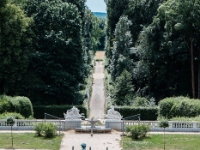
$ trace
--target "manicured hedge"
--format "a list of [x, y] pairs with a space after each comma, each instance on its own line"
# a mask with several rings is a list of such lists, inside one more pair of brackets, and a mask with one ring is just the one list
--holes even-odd
[[200, 115], [200, 100], [190, 99], [187, 97], [169, 97], [171, 98], [166, 98], [160, 101], [159, 104], [160, 109], [159, 110], [159, 116], [167, 118], [180, 117], [195, 117]]
[[1, 95], [0, 98], [0, 113], [9, 112], [14, 112], [19, 113], [26, 118], [31, 117], [29, 116], [33, 116], [33, 109], [31, 101], [26, 97], [20, 96], [10, 97], [12, 96]]
[[158, 112], [158, 107], [135, 107], [124, 106], [120, 107], [114, 107], [114, 109], [120, 113], [123, 117], [123, 118], [135, 115], [140, 114], [140, 119], [143, 120], [157, 120]]
[[6, 119], [10, 117], [14, 118], [15, 119], [25, 119], [24, 116], [21, 115], [21, 114], [13, 112], [5, 112], [1, 114], [0, 115], [0, 119]]
[[[34, 118], [40, 119], [44, 119], [45, 116], [43, 115], [46, 113], [57, 117], [64, 118], [64, 117], [63, 113], [67, 113], [65, 112], [73, 107], [74, 106], [68, 105], [51, 105], [47, 106], [41, 105], [39, 106], [35, 106], [33, 107], [34, 111]], [[85, 108], [82, 106], [76, 106], [79, 110], [80, 112], [78, 113], [82, 113], [87, 114], [87, 112], [86, 108]], [[52, 118], [48, 116], [47, 115], [48, 119], [54, 119]]]

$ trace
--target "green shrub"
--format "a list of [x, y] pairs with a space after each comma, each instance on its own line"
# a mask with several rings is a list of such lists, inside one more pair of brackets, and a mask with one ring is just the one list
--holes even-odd
[[14, 118], [10, 117], [8, 117], [6, 121], [9, 126], [13, 126], [15, 122]]
[[31, 102], [27, 97], [17, 96], [18, 97], [14, 97], [15, 102], [16, 101], [19, 101], [20, 108], [20, 112], [18, 112], [27, 118], [31, 116], [33, 116], [33, 108]]
[[127, 135], [131, 132], [131, 127], [133, 126], [126, 126], [125, 129], [125, 131]]
[[[119, 107], [115, 107], [115, 110], [119, 112], [123, 117], [123, 118], [135, 115], [140, 114], [140, 119], [143, 120], [157, 120], [158, 114], [158, 107], [135, 107], [125, 106], [121, 106]], [[139, 118], [134, 118], [137, 119]]]
[[134, 125], [130, 126], [128, 130], [130, 130], [130, 134], [133, 139], [138, 139], [146, 136], [147, 132], [151, 131], [150, 130], [150, 127], [148, 125], [142, 124], [138, 124], [140, 125]]
[[131, 104], [135, 107], [148, 107], [149, 105], [149, 100], [148, 102], [147, 98], [143, 97], [135, 97], [137, 98], [133, 99], [133, 104]]
[[45, 137], [50, 138], [56, 135], [56, 126], [52, 123], [46, 123], [43, 127], [43, 132], [44, 130]]
[[1, 95], [0, 98], [0, 113], [9, 112], [14, 112], [19, 113], [23, 116], [27, 118], [30, 116], [33, 116], [33, 110], [31, 102], [27, 97], [17, 96], [13, 97], [4, 95]]
[[146, 135], [150, 130], [150, 126], [145, 124], [141, 124], [140, 127], [141, 125], [141, 137], [145, 137]]
[[11, 117], [15, 119], [24, 119], [24, 116], [20, 115], [22, 114], [16, 113], [11, 113], [7, 112], [9, 113], [6, 112], [2, 114], [0, 114], [0, 119], [5, 119], [9, 117]]
[[161, 120], [159, 123], [159, 127], [164, 128], [165, 128], [169, 127], [169, 123], [168, 120]]
[[36, 131], [36, 135], [39, 136], [44, 136], [48, 138], [50, 138], [56, 135], [56, 126], [52, 123], [37, 123], [36, 125], [35, 123], [34, 130]]
[[[39, 105], [40, 106], [35, 106], [33, 107], [34, 111], [34, 118], [41, 119], [45, 118], [44, 117], [44, 115], [45, 113], [55, 116], [62, 118], [64, 118], [64, 117], [63, 113], [67, 113], [65, 112], [73, 107], [72, 105], [53, 105], [49, 106]], [[85, 107], [78, 105], [80, 106], [75, 106], [81, 111], [79, 112], [80, 114], [83, 113], [86, 115], [87, 113], [87, 109]]]
[[9, 112], [13, 112], [14, 108], [11, 101], [12, 101], [12, 97], [4, 95], [1, 95], [0, 98], [0, 113]]
[[159, 104], [160, 109], [159, 110], [159, 116], [164, 117], [169, 119], [175, 117], [194, 117], [200, 115], [200, 101], [198, 100], [190, 99], [186, 97], [173, 97], [169, 98], [166, 98], [160, 101]]
[[42, 123], [37, 123], [34, 125], [34, 129], [36, 132], [37, 137], [38, 136], [42, 136], [43, 132], [42, 134], [43, 130], [43, 126], [46, 124]]

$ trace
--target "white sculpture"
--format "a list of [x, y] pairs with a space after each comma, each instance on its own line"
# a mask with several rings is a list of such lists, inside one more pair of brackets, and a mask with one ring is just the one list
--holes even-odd
[[66, 119], [80, 119], [81, 117], [80, 113], [79, 115], [79, 111], [74, 105], [73, 108], [72, 107], [69, 111], [68, 109], [66, 113], [64, 113], [65, 120]]
[[112, 119], [121, 120], [122, 117], [119, 112], [114, 110], [114, 106], [110, 106], [112, 107], [108, 110], [108, 113], [104, 116], [108, 119]]

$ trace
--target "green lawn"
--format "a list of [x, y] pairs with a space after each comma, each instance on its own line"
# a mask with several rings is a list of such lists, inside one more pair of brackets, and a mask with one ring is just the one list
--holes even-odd
[[[59, 150], [61, 142], [63, 136], [57, 136], [53, 138], [36, 137], [34, 133], [20, 133], [22, 134], [17, 133], [13, 133], [13, 148], [28, 149], [36, 149], [34, 148], [40, 149], [44, 149]], [[12, 143], [11, 134], [7, 133], [0, 133], [0, 148], [12, 148]]]
[[[122, 144], [123, 150], [162, 150], [164, 149], [163, 140], [163, 135], [161, 134], [149, 134], [146, 138], [138, 140], [133, 140], [129, 137], [122, 137], [121, 146]], [[165, 142], [165, 149], [168, 150], [195, 150], [199, 149], [200, 145], [200, 135], [192, 135], [184, 134], [178, 135], [170, 134], [166, 134], [165, 137], [166, 137]]]

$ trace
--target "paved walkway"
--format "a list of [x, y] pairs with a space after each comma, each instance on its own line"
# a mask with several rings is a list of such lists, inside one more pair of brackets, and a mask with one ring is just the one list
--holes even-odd
[[83, 143], [87, 144], [86, 145], [87, 150], [91, 147], [91, 150], [106, 150], [107, 147], [108, 149], [109, 150], [120, 150], [123, 148], [120, 148], [120, 142], [121, 138], [120, 136], [121, 132], [112, 131], [111, 133], [94, 133], [92, 137], [90, 133], [76, 133], [76, 132], [72, 130], [70, 131], [64, 132], [64, 137], [62, 141], [60, 150], [72, 150], [72, 147], [74, 147], [74, 150], [81, 150], [81, 144]]
[[93, 75], [93, 82], [92, 89], [92, 93], [90, 101], [90, 113], [89, 118], [95, 117], [96, 118], [100, 118], [100, 119], [104, 118], [104, 116], [105, 100], [104, 83], [104, 72], [103, 74], [104, 67], [102, 61], [100, 62], [96, 61], [98, 62], [94, 62], [96, 63]]

